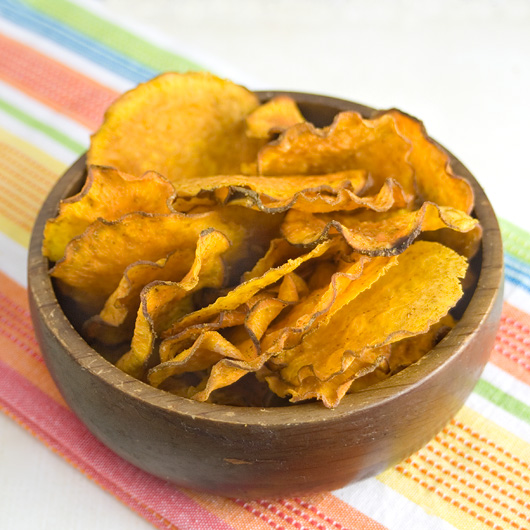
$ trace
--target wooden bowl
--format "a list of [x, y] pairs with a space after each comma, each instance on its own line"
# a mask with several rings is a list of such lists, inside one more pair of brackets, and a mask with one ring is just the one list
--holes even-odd
[[[389, 379], [359, 393], [346, 396], [336, 410], [329, 410], [316, 402], [279, 408], [234, 407], [195, 402], [151, 387], [127, 375], [108, 362], [85, 342], [75, 330], [59, 304], [48, 274], [49, 263], [41, 254], [44, 223], [56, 214], [59, 201], [77, 192], [85, 179], [85, 158], [78, 160], [58, 182], [45, 202], [35, 224], [29, 251], [29, 295], [34, 326], [47, 366], [67, 403], [94, 434], [111, 449], [140, 468], [182, 486], [222, 495], [251, 498], [274, 497], [336, 489], [382, 471], [404, 459], [424, 445], [444, 427], [461, 407], [476, 383], [490, 355], [501, 313], [503, 277], [503, 261], [501, 237], [496, 217], [484, 192], [471, 173], [451, 154], [454, 171], [470, 180], [476, 196], [475, 214], [484, 229], [482, 251], [473, 264], [478, 276], [478, 283], [457, 326], [423, 359]], [[291, 93], [308, 119], [321, 126], [328, 124], [339, 110], [356, 110], [368, 118], [374, 110], [351, 102], [315, 95]], [[258, 95], [264, 101], [276, 92], [262, 92]]]

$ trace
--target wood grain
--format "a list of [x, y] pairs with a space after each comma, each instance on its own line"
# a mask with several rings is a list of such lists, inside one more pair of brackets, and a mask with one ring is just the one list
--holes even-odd
[[[450, 155], [454, 171], [472, 182], [476, 200], [475, 214], [484, 229], [481, 254], [475, 262], [479, 281], [458, 325], [421, 361], [390, 378], [364, 391], [345, 397], [337, 409], [329, 410], [318, 404], [305, 404], [282, 408], [240, 408], [194, 402], [150, 387], [124, 374], [89, 347], [75, 330], [59, 304], [48, 274], [48, 263], [41, 253], [43, 228], [47, 219], [55, 215], [59, 201], [80, 189], [85, 177], [85, 158], [79, 159], [58, 182], [44, 204], [34, 227], [28, 258], [29, 296], [33, 321], [47, 366], [66, 401], [79, 417], [100, 440], [117, 453], [140, 468], [179, 485], [223, 495], [251, 498], [274, 497], [335, 489], [377, 473], [409, 456], [442, 429], [461, 407], [477, 381], [490, 355], [501, 314], [503, 277], [503, 260], [501, 236], [495, 214], [481, 187], [470, 173], [454, 156]], [[375, 110], [351, 102], [309, 94], [289, 93], [296, 99], [307, 118], [320, 126], [328, 124], [339, 110], [357, 110], [368, 118]], [[260, 99], [265, 100], [278, 92], [260, 92]]]

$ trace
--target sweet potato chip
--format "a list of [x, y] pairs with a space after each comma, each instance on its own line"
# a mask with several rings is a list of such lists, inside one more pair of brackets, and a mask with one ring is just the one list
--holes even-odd
[[135, 320], [140, 301], [140, 293], [147, 284], [156, 281], [181, 281], [194, 262], [195, 250], [189, 246], [175, 250], [166, 257], [155, 262], [149, 261], [140, 261], [133, 263], [126, 268], [118, 286], [106, 301], [101, 312], [88, 320], [83, 327], [84, 335], [92, 339], [97, 339], [101, 342], [109, 344], [121, 342], [131, 338]]
[[398, 133], [411, 142], [412, 148], [407, 159], [415, 170], [415, 180], [420, 199], [433, 202], [441, 206], [450, 206], [469, 214], [472, 210], [474, 201], [473, 189], [467, 180], [456, 175], [450, 165], [449, 157], [444, 150], [427, 136], [424, 126], [420, 121], [397, 110], [393, 109], [384, 113], [394, 119]]
[[[160, 346], [161, 350], [171, 351], [177, 337], [173, 337], [188, 327], [205, 322], [223, 312], [235, 309], [258, 293], [297, 269], [301, 264], [311, 259], [321, 256], [336, 245], [335, 241], [330, 240], [318, 245], [311, 251], [297, 258], [289, 260], [285, 263], [277, 267], [269, 269], [266, 273], [261, 276], [252, 278], [238, 285], [226, 295], [218, 298], [211, 304], [187, 315], [173, 323], [162, 335], [165, 339]], [[171, 354], [165, 354], [166, 358], [175, 356]]]
[[[325, 326], [321, 326], [306, 336], [298, 346], [281, 352], [271, 360], [278, 369], [277, 373], [267, 376], [268, 380], [278, 378], [293, 389], [293, 395], [307, 397], [304, 381], [309, 380], [311, 392], [318, 393], [315, 377], [324, 385], [337, 375], [347, 373], [348, 368], [361, 359], [367, 349], [379, 348], [404, 338], [426, 332], [430, 326], [442, 318], [456, 303], [462, 294], [460, 279], [464, 277], [467, 267], [467, 260], [453, 251], [437, 243], [420, 241], [412, 245], [398, 257], [398, 264], [390, 269], [379, 280], [336, 313]], [[324, 398], [324, 392], [317, 397]], [[353, 379], [360, 372], [355, 372]]]
[[408, 194], [415, 194], [414, 172], [407, 159], [411, 144], [397, 132], [395, 121], [391, 115], [384, 115], [372, 120], [364, 120], [357, 112], [340, 112], [331, 125], [322, 129], [315, 128], [311, 123], [298, 124], [286, 130], [277, 141], [265, 145], [258, 153], [258, 172], [262, 175], [317, 174], [354, 169], [365, 169], [373, 178], [373, 191], [377, 192], [387, 179], [391, 178], [398, 182]]
[[148, 172], [139, 177], [133, 176], [108, 167], [92, 166], [88, 170], [87, 180], [81, 191], [77, 194], [67, 199], [61, 201], [58, 216], [47, 221], [44, 232], [43, 255], [47, 257], [52, 261], [57, 261], [63, 257], [66, 246], [73, 238], [83, 233], [86, 228], [99, 217], [111, 222], [125, 214], [133, 212], [158, 213], [166, 214], [172, 212], [171, 204], [175, 198], [175, 190], [169, 181], [155, 172]]
[[247, 135], [254, 138], [268, 139], [277, 134], [294, 125], [305, 121], [295, 101], [290, 97], [286, 95], [280, 95], [271, 99], [257, 108], [246, 118], [247, 130]]
[[399, 254], [411, 244], [422, 231], [429, 231], [438, 230], [446, 227], [459, 232], [468, 232], [474, 229], [478, 224], [477, 220], [460, 211], [453, 208], [440, 206], [427, 202], [418, 210], [397, 210], [375, 220], [364, 221], [362, 217], [342, 213], [326, 214], [311, 214], [294, 210], [288, 212], [281, 229], [284, 236], [293, 245], [312, 245], [335, 233], [340, 233], [353, 250], [368, 255], [390, 255]]
[[313, 176], [262, 177], [258, 176], [233, 175], [195, 178], [187, 179], [178, 185], [178, 208], [182, 208], [186, 198], [194, 199], [192, 204], [197, 205], [195, 198], [200, 194], [202, 199], [207, 193], [213, 201], [224, 203], [231, 199], [240, 197], [238, 204], [243, 205], [254, 206], [268, 213], [275, 213], [282, 212], [290, 208], [296, 208], [308, 211], [331, 211], [339, 209], [348, 209], [349, 197], [357, 197], [356, 193], [363, 189], [367, 181], [366, 172], [361, 170], [350, 170], [327, 175]]
[[73, 299], [81, 309], [90, 314], [95, 314], [101, 310], [106, 300], [118, 286], [126, 267], [131, 263], [141, 260], [157, 261], [178, 248], [194, 248], [201, 232], [209, 228], [215, 228], [223, 232], [231, 241], [236, 252], [241, 251], [241, 245], [246, 237], [245, 228], [235, 222], [223, 220], [223, 212], [212, 211], [207, 213], [190, 216], [176, 213], [166, 215], [137, 213], [128, 214], [113, 222], [98, 220], [91, 224], [83, 234], [68, 244], [64, 258], [57, 262], [50, 274], [57, 279], [57, 285], [63, 294]]
[[[195, 399], [206, 400], [212, 391], [233, 383], [250, 371], [254, 371], [263, 365], [268, 356], [260, 356], [260, 340], [268, 326], [287, 305], [297, 301], [306, 288], [304, 282], [292, 272], [283, 277], [277, 296], [261, 296], [250, 308], [244, 322], [244, 326], [237, 328], [232, 328], [236, 333], [229, 334], [229, 341], [216, 331], [206, 331], [201, 334], [191, 347], [181, 352], [173, 358], [156, 366], [149, 371], [149, 383], [155, 386], [159, 386], [169, 377], [185, 373], [212, 368], [212, 374], [208, 379], [205, 388]], [[225, 359], [230, 360], [243, 361], [239, 365], [223, 362], [217, 367], [217, 364]], [[167, 359], [167, 351], [161, 354], [161, 358]]]
[[142, 291], [140, 296], [141, 302], [138, 312], [130, 351], [121, 358], [117, 364], [122, 370], [137, 378], [142, 376], [146, 363], [151, 355], [154, 342], [158, 333], [167, 327], [171, 321], [182, 316], [190, 311], [193, 306], [190, 295], [195, 291], [204, 287], [220, 287], [226, 279], [226, 274], [222, 257], [230, 245], [230, 241], [220, 232], [212, 229], [208, 229], [201, 233], [197, 243], [194, 262], [185, 277], [180, 282], [172, 282], [154, 281], [147, 285]]
[[173, 182], [195, 176], [238, 173], [241, 163], [252, 161], [260, 144], [257, 140], [247, 137], [245, 119], [258, 105], [258, 100], [253, 93], [242, 87], [204, 72], [191, 72], [183, 74], [166, 73], [136, 87], [123, 95], [108, 108], [101, 128], [92, 136], [87, 158], [89, 164], [108, 165], [134, 175], [141, 175], [149, 170], [157, 171]]

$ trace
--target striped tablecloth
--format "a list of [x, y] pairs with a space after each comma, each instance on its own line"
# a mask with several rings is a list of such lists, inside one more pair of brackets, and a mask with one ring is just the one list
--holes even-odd
[[177, 488], [131, 466], [98, 442], [70, 411], [48, 375], [33, 334], [26, 297], [25, 261], [32, 223], [47, 192], [64, 170], [86, 149], [89, 134], [100, 124], [105, 107], [122, 91], [165, 70], [201, 69], [199, 65], [152, 43], [82, 5], [65, 0], [0, 0], [0, 409], [96, 483], [159, 528], [184, 529], [369, 529], [388, 528], [529, 529], [530, 525], [530, 236], [506, 220], [501, 221], [505, 247], [506, 269], [505, 302], [501, 325], [491, 359], [466, 405], [443, 431], [412, 457], [376, 477], [334, 492], [271, 501], [227, 499]]

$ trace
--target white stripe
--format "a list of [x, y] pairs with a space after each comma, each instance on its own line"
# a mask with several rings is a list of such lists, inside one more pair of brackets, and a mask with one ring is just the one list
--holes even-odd
[[33, 49], [38, 51], [78, 72], [100, 84], [104, 85], [117, 91], [122, 92], [131, 88], [134, 83], [110, 71], [54, 42], [4, 19], [0, 18], [0, 30], [7, 36]]
[[492, 402], [478, 394], [472, 393], [466, 402], [467, 406], [485, 418], [505, 430], [514, 436], [523, 440], [527, 443], [530, 443], [530, 425], [526, 422], [514, 416], [505, 410], [492, 403]]
[[78, 143], [82, 145], [88, 146], [91, 131], [82, 125], [45, 105], [0, 80], [0, 97], [9, 104], [19, 109], [26, 114], [30, 115], [39, 121], [55, 129]]
[[7, 236], [7, 235], [0, 231], [0, 270], [22, 286], [27, 288], [27, 263], [28, 253], [27, 249]]
[[[137, 35], [142, 39], [162, 49], [166, 50], [201, 66], [206, 70], [214, 72], [233, 81], [244, 85], [253, 90], [269, 88], [264, 86], [259, 80], [221, 58], [215, 56], [205, 49], [199, 50], [178, 39], [178, 35], [161, 33], [160, 28], [150, 26], [145, 21], [141, 24], [127, 18], [126, 19], [120, 11], [119, 16], [119, 26], [123, 29]], [[69, 0], [76, 4], [113, 24], [116, 24], [116, 14], [108, 11], [113, 7], [99, 5], [90, 0]]]
[[80, 156], [62, 144], [57, 142], [44, 133], [18, 120], [0, 109], [0, 121], [2, 128], [17, 136], [21, 139], [32, 144], [44, 152], [62, 162], [68, 167]]
[[[440, 530], [454, 530], [454, 526], [434, 515], [430, 515], [419, 505], [413, 502], [390, 487], [375, 478], [371, 478], [332, 492], [338, 497], [345, 502], [385, 526], [390, 530], [417, 529]], [[410, 527], [413, 521], [414, 526]]]
[[522, 288], [515, 285], [508, 280], [505, 280], [505, 287], [504, 300], [522, 311], [530, 314], [530, 293], [526, 290]]

